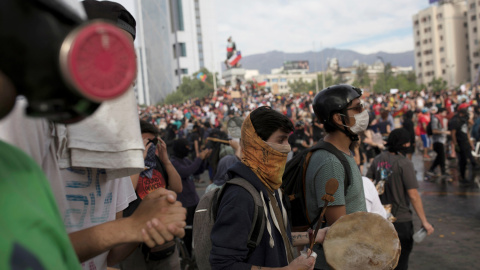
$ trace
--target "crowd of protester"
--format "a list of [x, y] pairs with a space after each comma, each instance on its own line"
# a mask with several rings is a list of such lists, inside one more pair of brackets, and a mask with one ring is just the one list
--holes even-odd
[[[479, 107], [480, 95], [474, 91], [450, 90], [436, 92], [421, 90], [423, 91], [403, 91], [385, 94], [372, 93], [365, 91], [361, 99], [370, 116], [369, 128], [360, 135], [361, 142], [356, 152], [357, 162], [361, 169], [383, 150], [387, 139], [392, 130], [402, 127], [409, 131], [411, 145], [406, 154], [410, 159], [417, 148], [426, 160], [432, 159], [432, 150], [437, 136], [426, 133], [433, 114], [446, 121], [445, 130], [456, 129], [451, 125], [456, 123], [456, 115], [463, 113], [463, 119], [468, 118], [468, 135], [470, 139], [459, 141], [453, 140], [449, 132], [444, 143], [445, 152], [440, 154], [440, 158], [457, 158], [455, 148], [458, 152], [466, 147], [457, 144], [467, 142], [469, 147], [474, 149], [473, 142], [480, 140], [480, 121], [479, 117], [480, 111]], [[242, 98], [233, 98], [225, 91], [220, 90], [217, 95], [208, 97], [189, 100], [183, 104], [155, 105], [144, 107], [138, 106], [140, 118], [157, 126], [168, 145], [172, 145], [175, 139], [185, 138], [192, 146], [192, 156], [198, 155], [200, 147], [205, 144], [208, 137], [214, 131], [222, 133], [228, 138], [226, 123], [233, 117], [245, 117], [253, 110], [262, 106], [268, 106], [288, 117], [296, 127], [289, 140], [294, 154], [313, 145], [326, 135], [322, 124], [316, 118], [312, 108], [314, 93], [280, 94], [274, 94], [260, 91], [256, 92], [247, 91], [242, 94]], [[471, 154], [465, 150], [461, 154], [470, 158]], [[466, 162], [463, 157], [458, 157], [462, 164]], [[169, 147], [170, 155], [173, 148]], [[440, 164], [438, 160], [434, 163]]]

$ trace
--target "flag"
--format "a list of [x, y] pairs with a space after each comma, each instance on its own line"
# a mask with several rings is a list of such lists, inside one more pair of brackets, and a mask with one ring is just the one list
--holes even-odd
[[232, 55], [228, 61], [228, 65], [231, 66], [235, 66], [240, 60], [242, 58], [241, 53], [240, 51], [237, 51], [236, 54]]
[[429, 4], [431, 4], [439, 1], [437, 0], [429, 0]]
[[199, 79], [203, 82], [205, 82], [205, 81], [207, 77], [207, 75], [205, 74], [202, 73], [204, 72], [199, 72], [197, 75], [197, 79]]
[[256, 85], [261, 86], [265, 86], [267, 82], [265, 81], [261, 82], [260, 82]]

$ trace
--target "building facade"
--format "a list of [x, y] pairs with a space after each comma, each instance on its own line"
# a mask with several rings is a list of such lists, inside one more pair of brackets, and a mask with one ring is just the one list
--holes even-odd
[[180, 84], [183, 76], [190, 76], [205, 66], [210, 71], [220, 71], [220, 65], [214, 58], [214, 48], [217, 30], [214, 6], [214, 0], [136, 0], [138, 43], [138, 77], [136, 87], [136, 92], [139, 104], [155, 104], [161, 101], [170, 93], [176, 90]]
[[470, 70], [471, 71], [469, 60], [469, 40], [467, 16], [467, 5], [465, 1], [461, 0], [452, 0], [450, 1], [442, 1], [419, 12], [413, 16], [414, 51], [415, 55], [415, 67], [417, 78], [417, 83], [429, 86], [434, 78], [441, 78], [447, 82], [449, 87], [455, 87], [471, 80]]
[[472, 83], [478, 82], [479, 73], [480, 69], [480, 37], [479, 33], [480, 29], [480, 1], [476, 0], [468, 0], [467, 5], [468, 13], [467, 11], [468, 31], [469, 41], [468, 45], [469, 45], [470, 74]]

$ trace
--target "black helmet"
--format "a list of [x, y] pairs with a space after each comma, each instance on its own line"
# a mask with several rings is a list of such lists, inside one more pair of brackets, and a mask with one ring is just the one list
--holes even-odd
[[353, 141], [358, 141], [359, 139], [358, 135], [348, 130], [346, 126], [345, 120], [342, 116], [343, 128], [334, 125], [331, 119], [332, 115], [337, 112], [340, 112], [346, 108], [350, 102], [359, 97], [363, 94], [360, 89], [349, 85], [343, 84], [345, 85], [337, 85], [331, 86], [319, 92], [314, 99], [313, 103], [313, 107], [315, 114], [324, 125], [326, 130], [331, 130], [335, 129], [339, 130], [345, 134]]
[[340, 111], [346, 108], [349, 103], [353, 100], [360, 97], [362, 93], [360, 89], [349, 85], [344, 84], [342, 85], [336, 85], [328, 87], [319, 92], [315, 97], [313, 103], [313, 108], [315, 115], [319, 118], [322, 123], [327, 123], [334, 112]]

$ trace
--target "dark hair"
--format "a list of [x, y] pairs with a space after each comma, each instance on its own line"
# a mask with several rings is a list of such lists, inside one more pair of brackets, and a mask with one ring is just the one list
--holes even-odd
[[159, 132], [159, 130], [152, 124], [144, 120], [140, 120], [140, 129], [142, 134], [145, 133], [150, 133], [154, 135], [154, 136], [158, 136]]
[[250, 119], [255, 130], [255, 131], [260, 138], [265, 141], [276, 131], [280, 129], [284, 132], [289, 133], [293, 131], [294, 127], [292, 123], [288, 117], [267, 106], [262, 106], [252, 111], [250, 115]]

